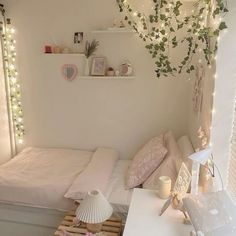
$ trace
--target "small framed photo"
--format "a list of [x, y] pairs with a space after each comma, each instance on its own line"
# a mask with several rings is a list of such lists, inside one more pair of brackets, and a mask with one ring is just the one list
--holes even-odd
[[74, 44], [81, 44], [83, 42], [83, 38], [84, 36], [83, 32], [75, 32], [74, 35]]
[[104, 57], [94, 57], [92, 61], [92, 65], [91, 74], [93, 76], [105, 76], [106, 70], [106, 58]]

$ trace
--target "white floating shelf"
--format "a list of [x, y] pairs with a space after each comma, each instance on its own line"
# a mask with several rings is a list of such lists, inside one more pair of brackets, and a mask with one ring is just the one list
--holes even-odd
[[129, 80], [137, 78], [134, 76], [79, 76], [79, 79], [85, 79], [89, 80], [94, 79], [108, 79], [113, 80], [111, 79], [120, 80]]
[[118, 30], [120, 29], [115, 30], [116, 29], [112, 30], [99, 30], [91, 31], [92, 34], [128, 34], [135, 33], [135, 31], [131, 29], [126, 29]]
[[44, 53], [44, 55], [49, 56], [72, 56], [83, 57], [86, 55], [82, 53]]

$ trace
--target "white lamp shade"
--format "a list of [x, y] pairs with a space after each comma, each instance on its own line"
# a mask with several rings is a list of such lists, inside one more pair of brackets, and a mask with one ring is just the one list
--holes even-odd
[[200, 151], [193, 154], [189, 156], [189, 160], [190, 159], [194, 161], [203, 165], [204, 165], [208, 162], [207, 161], [210, 157], [212, 153], [212, 149], [211, 148], [207, 148], [205, 149]]
[[76, 211], [76, 215], [77, 219], [85, 223], [94, 224], [98, 224], [103, 222], [110, 218], [113, 212], [113, 209], [110, 204], [107, 200], [99, 190], [94, 190], [90, 192], [89, 191], [86, 197], [79, 206]]

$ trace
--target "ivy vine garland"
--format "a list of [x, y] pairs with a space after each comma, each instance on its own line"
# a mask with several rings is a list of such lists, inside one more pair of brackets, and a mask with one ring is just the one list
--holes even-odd
[[[208, 65], [211, 65], [213, 59], [216, 53], [218, 46], [218, 38], [221, 31], [227, 28], [226, 23], [220, 20], [222, 14], [228, 13], [227, 4], [224, 0], [197, 0], [194, 4], [194, 9], [189, 15], [183, 16], [181, 13], [181, 8], [184, 4], [179, 0], [151, 0], [153, 3], [152, 12], [147, 16], [143, 13], [134, 10], [127, 0], [116, 0], [119, 7], [120, 11], [125, 13], [125, 20], [138, 34], [140, 38], [144, 41], [149, 52], [155, 60], [156, 68], [155, 72], [158, 78], [162, 75], [167, 76], [171, 75], [173, 76], [184, 71], [190, 73], [195, 70], [194, 60], [194, 56], [200, 52], [203, 53], [205, 59]], [[174, 63], [170, 53], [171, 49], [180, 48], [186, 46], [187, 44], [187, 50], [186, 54], [178, 63]]]

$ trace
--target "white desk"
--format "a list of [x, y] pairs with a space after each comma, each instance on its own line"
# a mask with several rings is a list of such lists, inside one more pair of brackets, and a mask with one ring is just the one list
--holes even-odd
[[193, 226], [183, 224], [183, 214], [179, 211], [175, 210], [171, 207], [161, 216], [159, 216], [160, 211], [165, 201], [158, 198], [156, 192], [151, 190], [135, 189], [133, 193], [132, 199], [125, 227], [123, 236], [142, 236], [146, 235], [165, 236], [189, 236]]

